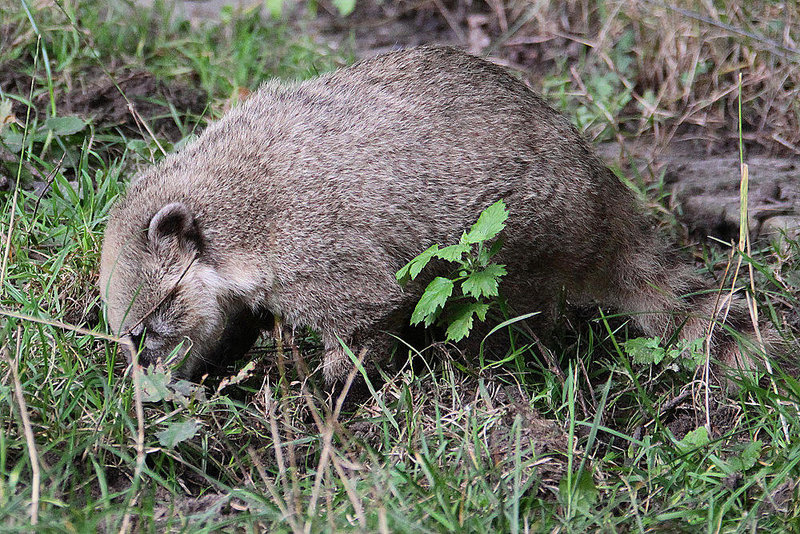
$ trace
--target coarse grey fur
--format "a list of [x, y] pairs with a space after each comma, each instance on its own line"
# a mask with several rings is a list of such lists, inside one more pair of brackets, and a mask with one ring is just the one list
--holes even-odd
[[[337, 338], [375, 362], [388, 354], [392, 336], [405, 324], [429, 277], [403, 288], [395, 281], [395, 271], [432, 244], [453, 244], [487, 206], [502, 198], [511, 212], [498, 262], [506, 264], [509, 273], [500, 288], [516, 312], [542, 311], [545, 323], [562, 288], [573, 302], [598, 302], [630, 314], [646, 334], [667, 339], [682, 325], [682, 338], [701, 338], [715, 315], [716, 293], [696, 293], [709, 287], [657, 237], [628, 190], [599, 160], [588, 143], [564, 117], [501, 67], [450, 48], [424, 47], [386, 54], [302, 83], [269, 83], [210, 127], [195, 141], [137, 177], [111, 213], [103, 247], [100, 284], [113, 331], [129, 335], [144, 348], [140, 357], [145, 363], [167, 356], [183, 338], [190, 338], [192, 349], [181, 370], [189, 377], [226, 355], [240, 356], [250, 347], [271, 313], [291, 327], [310, 327], [320, 333], [325, 347], [323, 370], [328, 383], [345, 378], [352, 366]], [[717, 357], [733, 365], [742, 358], [735, 342], [718, 327], [713, 340]], [[734, 298], [729, 316], [737, 328], [746, 328], [746, 309]]]

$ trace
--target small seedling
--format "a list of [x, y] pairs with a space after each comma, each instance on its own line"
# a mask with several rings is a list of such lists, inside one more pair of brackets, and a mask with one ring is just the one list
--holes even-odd
[[[415, 279], [434, 258], [455, 264], [449, 277], [438, 276], [429, 283], [412, 313], [411, 325], [423, 323], [426, 327], [436, 323], [447, 324], [446, 336], [448, 341], [458, 341], [468, 336], [476, 316], [481, 321], [485, 320], [494, 298], [499, 297], [499, 281], [507, 272], [504, 266], [491, 261], [502, 247], [502, 239], [496, 237], [505, 227], [508, 211], [504, 202], [499, 200], [482, 212], [477, 221], [468, 232], [463, 233], [458, 244], [441, 247], [436, 243], [413, 259], [396, 273], [397, 280], [402, 284]], [[461, 296], [453, 296], [454, 288], [460, 284]], [[451, 304], [447, 314], [442, 315], [447, 304]]]

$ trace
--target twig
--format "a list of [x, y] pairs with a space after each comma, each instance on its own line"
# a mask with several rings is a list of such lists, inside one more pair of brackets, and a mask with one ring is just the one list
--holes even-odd
[[136, 455], [136, 462], [133, 479], [131, 485], [131, 495], [126, 507], [127, 511], [125, 515], [119, 532], [123, 534], [129, 531], [131, 516], [131, 511], [138, 493], [138, 486], [143, 470], [145, 462], [144, 441], [144, 419], [141, 382], [141, 373], [143, 372], [138, 363], [138, 350], [131, 350], [132, 358], [130, 367], [132, 374], [134, 389], [134, 397], [135, 409], [137, 420], [137, 433], [135, 437]]
[[34, 220], [36, 215], [38, 211], [39, 206], [42, 199], [51, 186], [55, 178], [61, 167], [66, 155], [65, 151], [58, 162], [54, 168], [48, 175], [46, 179], [46, 183], [40, 194], [38, 196], [31, 215], [30, 219]]
[[458, 22], [440, 0], [433, 0], [437, 8], [442, 14], [453, 32], [454, 32], [461, 43], [467, 43], [467, 38], [463, 31], [458, 24]]
[[[341, 407], [341, 403], [337, 401], [336, 406], [327, 422], [324, 423], [319, 417], [311, 401], [310, 396], [303, 385], [303, 394], [312, 416], [323, 438], [323, 448], [317, 468], [313, 487], [309, 506], [307, 510], [308, 517], [305, 526], [305, 534], [309, 533], [311, 529], [311, 524], [321, 489], [324, 474], [328, 469], [328, 463], [332, 456], [332, 440], [334, 427]], [[357, 371], [357, 366], [354, 366], [349, 375], [346, 383], [339, 398], [342, 399], [349, 390]]]
[[337, 457], [333, 456], [331, 458], [333, 465], [337, 472], [354, 509], [355, 514], [363, 531], [367, 531], [367, 524], [363, 506], [355, 490], [344, 472], [340, 462]]
[[590, 395], [593, 408], [596, 410], [597, 405], [597, 401], [595, 396], [590, 377], [589, 377], [587, 369], [584, 362], [582, 358], [577, 358], [580, 368], [582, 374], [586, 382]]
[[164, 302], [175, 292], [178, 286], [198, 257], [196, 253], [195, 255], [187, 265], [169, 291], [146, 312], [143, 316], [127, 329], [123, 336], [129, 336], [135, 328], [141, 324], [145, 320]]
[[[296, 513], [300, 508], [300, 494], [299, 485], [297, 477], [297, 464], [294, 443], [295, 439], [291, 423], [288, 412], [282, 408], [281, 414], [287, 434], [286, 444], [289, 467], [286, 471], [290, 475], [292, 500], [292, 505], [290, 508]], [[283, 347], [283, 327], [281, 319], [276, 316], [274, 320], [274, 337], [277, 349], [277, 362], [279, 371], [281, 391], [283, 398], [288, 398], [289, 393], [288, 389], [286, 376], [285, 355]]]
[[630, 507], [633, 512], [636, 522], [640, 532], [645, 532], [641, 518], [638, 509], [636, 498], [636, 492], [631, 486], [629, 481], [627, 477], [621, 477], [621, 479], [625, 485], [631, 500]]
[[[334, 429], [337, 423], [341, 408], [361, 365], [362, 365], [367, 351], [362, 350], [359, 359], [359, 365], [354, 365], [350, 371], [330, 417], [325, 424], [318, 416], [304, 384], [301, 391], [318, 428], [323, 437], [323, 448], [317, 468], [310, 502], [307, 513], [308, 517], [305, 526], [305, 534], [309, 533], [311, 529], [311, 524], [321, 489], [324, 474], [328, 469], [328, 462], [339, 464], [332, 451], [332, 440]], [[358, 510], [358, 504], [354, 501], [354, 509]], [[334, 465], [338, 472], [341, 470]]]
[[771, 137], [772, 139], [787, 148], [794, 152], [795, 154], [800, 155], [800, 148], [787, 140], [784, 137], [777, 133], [773, 133]]
[[753, 40], [767, 46], [771, 52], [785, 59], [793, 59], [800, 55], [800, 50], [795, 49], [785, 46], [778, 42], [760, 35], [717, 20], [712, 19], [699, 13], [664, 3], [653, 0], [644, 0], [649, 4], [659, 6], [678, 13], [684, 16], [728, 31]]
[[88, 335], [98, 338], [123, 344], [127, 344], [123, 338], [79, 327], [62, 322], [50, 319], [43, 319], [0, 308], [0, 316], [5, 316], [36, 323], [48, 325], [81, 334]]
[[[528, 7], [525, 13], [518, 17], [511, 27], [506, 29], [501, 35], [481, 51], [481, 55], [485, 57], [492, 55], [499, 48], [509, 43], [513, 36], [537, 15], [538, 11], [538, 7], [533, 5]], [[543, 40], [547, 40], [552, 39], [552, 36], [548, 36], [540, 38]]]
[[[273, 446], [279, 473], [279, 477], [283, 490], [285, 496], [291, 494], [286, 473], [286, 466], [282, 450], [281, 440], [277, 422], [277, 416], [275, 412], [275, 400], [272, 394], [272, 390], [267, 382], [265, 385], [265, 401], [271, 433], [273, 440]], [[286, 499], [288, 507], [287, 514], [290, 522], [293, 522], [293, 518], [296, 514], [293, 500]]]
[[[535, 343], [540, 353], [544, 358], [550, 371], [555, 374], [563, 386], [566, 382], [567, 378], [564, 372], [556, 361], [552, 352], [543, 344], [539, 338], [528, 325], [523, 322], [519, 325]], [[593, 413], [588, 410], [588, 407], [582, 391], [576, 387], [576, 396], [584, 416]]]
[[17, 370], [17, 365], [20, 360], [21, 350], [22, 326], [17, 327], [16, 364], [11, 358], [6, 346], [2, 346], [2, 353], [8, 364], [11, 372], [16, 397], [28, 450], [32, 473], [32, 491], [30, 511], [30, 521], [32, 526], [38, 524], [38, 518], [40, 495], [40, 481], [41, 479], [37, 448], [21, 384]]
[[[759, 326], [758, 310], [754, 300], [755, 290], [752, 260], [748, 261], [748, 268], [750, 279], [750, 286], [752, 295], [747, 293], [745, 294], [747, 306], [759, 348], [763, 355], [764, 364], [770, 379], [770, 383], [774, 394], [778, 397], [778, 390], [774, 378], [773, 370], [767, 354], [767, 348], [762, 337]], [[740, 225], [742, 225], [740, 229], [739, 258], [739, 264], [746, 248], [748, 257], [752, 258], [749, 234], [747, 224], [747, 199], [746, 199], [748, 179], [748, 165], [741, 162], [741, 171], [742, 191], [741, 195], [745, 197], [741, 201], [743, 205]], [[779, 411], [779, 417], [787, 443], [791, 441], [787, 422], [783, 413]]]
[[298, 533], [302, 531], [295, 521], [293, 516], [288, 510], [285, 502], [277, 492], [255, 451], [252, 446], [248, 446], [247, 450], [251, 459], [274, 501], [277, 506], [290, 526], [293, 532]]
[[[304, 530], [304, 534], [308, 534], [311, 530], [313, 517], [316, 510], [316, 504], [318, 500], [324, 476], [324, 472], [327, 470], [329, 461], [332, 454], [332, 444], [333, 426], [329, 424], [324, 426], [323, 439], [323, 448], [317, 468], [309, 505], [307, 511], [307, 517]], [[321, 421], [317, 424], [322, 424]]]
[[167, 153], [158, 140], [148, 124], [135, 108], [132, 102], [127, 97], [122, 90], [112, 78], [112, 81], [125, 100], [129, 111], [137, 124], [138, 125], [142, 125], [163, 155], [166, 157]]
[[635, 429], [632, 435], [635, 439], [639, 440], [645, 427], [658, 417], [658, 419], [673, 409], [691, 395], [692, 395], [692, 389], [686, 389], [674, 397], [663, 404], [659, 409], [657, 415], [648, 417]]

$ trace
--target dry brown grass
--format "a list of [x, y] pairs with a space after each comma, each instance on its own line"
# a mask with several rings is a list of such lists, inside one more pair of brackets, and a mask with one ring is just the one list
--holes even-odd
[[[743, 127], [745, 140], [773, 152], [800, 154], [800, 6], [796, 0], [781, 2], [686, 0], [611, 0], [599, 3], [586, 0], [489, 0], [485, 3], [466, 0], [409, 2], [398, 0], [382, 4], [384, 17], [410, 20], [421, 27], [437, 20], [442, 31], [435, 39], [452, 41], [477, 53], [487, 53], [536, 77], [568, 74], [579, 100], [591, 103], [593, 96], [585, 82], [598, 74], [614, 73], [632, 98], [621, 114], [608, 113], [606, 119], [625, 125], [618, 131], [627, 135], [652, 135], [659, 144], [666, 145], [677, 135], [700, 135], [712, 146], [735, 139], [738, 129], [738, 76], [742, 74]], [[356, 19], [376, 16], [373, 11], [353, 14]]]

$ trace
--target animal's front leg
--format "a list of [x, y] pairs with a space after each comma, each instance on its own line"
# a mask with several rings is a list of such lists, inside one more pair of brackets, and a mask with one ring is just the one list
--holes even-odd
[[[353, 343], [353, 339], [348, 337], [346, 340], [334, 335], [325, 340], [325, 352], [322, 365], [322, 370], [325, 381], [328, 386], [338, 382], [344, 383], [347, 379], [350, 373], [355, 369], [356, 365], [351, 356], [355, 356], [356, 360], [360, 360], [363, 364], [369, 356], [369, 349], [366, 347], [360, 347]], [[356, 370], [357, 375], [361, 373]]]
[[[363, 402], [370, 394], [370, 389], [367, 385], [368, 380], [373, 389], [378, 389], [382, 384], [383, 380], [378, 368], [379, 363], [390, 364], [390, 355], [392, 347], [392, 339], [389, 335], [381, 333], [378, 337], [373, 336], [365, 338], [357, 335], [343, 338], [335, 335], [329, 337], [324, 335], [325, 345], [325, 352], [322, 364], [322, 370], [328, 390], [331, 394], [332, 399], [335, 403], [346, 388], [346, 406], [351, 406]], [[366, 378], [358, 367], [358, 361], [366, 374]], [[349, 380], [352, 373], [352, 381]]]

